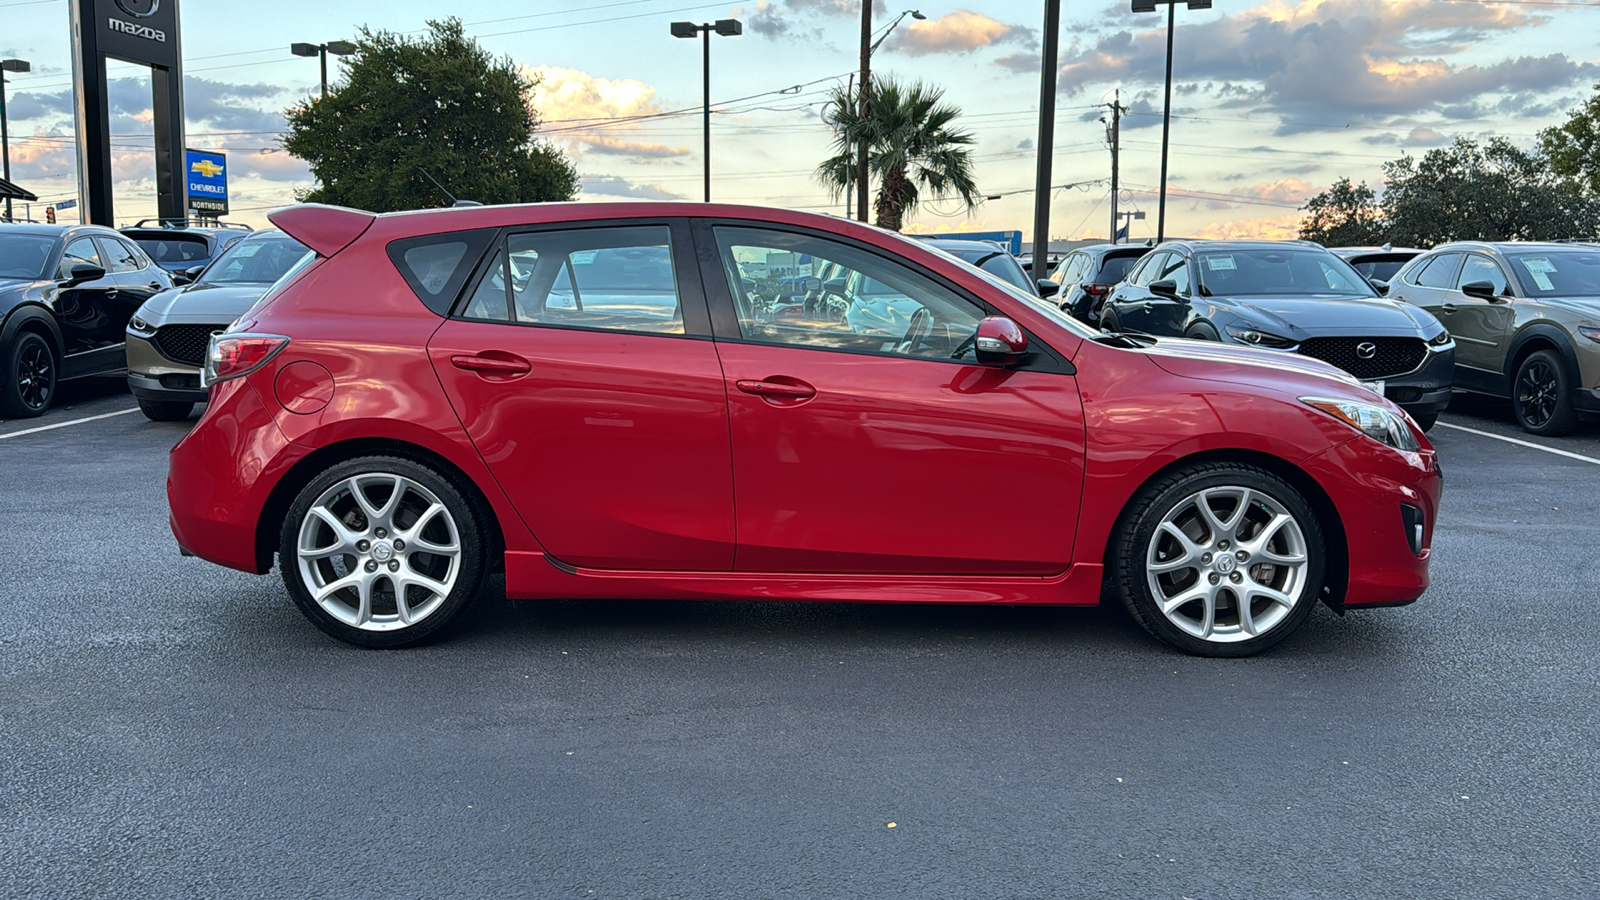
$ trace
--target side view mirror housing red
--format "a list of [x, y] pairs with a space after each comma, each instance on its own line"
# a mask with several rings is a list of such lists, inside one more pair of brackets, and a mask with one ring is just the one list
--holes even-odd
[[974, 346], [977, 361], [984, 365], [1006, 367], [1021, 364], [1028, 354], [1028, 339], [1020, 327], [1011, 319], [999, 316], [989, 316], [980, 321], [975, 335]]

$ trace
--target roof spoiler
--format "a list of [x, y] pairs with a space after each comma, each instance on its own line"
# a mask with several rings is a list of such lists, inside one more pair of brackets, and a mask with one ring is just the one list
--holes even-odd
[[300, 204], [275, 211], [267, 216], [272, 224], [311, 249], [319, 256], [326, 258], [335, 255], [360, 237], [376, 219], [375, 214], [360, 210], [320, 204]]

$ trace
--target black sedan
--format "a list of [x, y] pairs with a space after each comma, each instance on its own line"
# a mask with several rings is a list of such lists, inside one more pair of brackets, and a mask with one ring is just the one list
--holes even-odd
[[1298, 353], [1321, 359], [1345, 370], [1404, 408], [1426, 430], [1450, 401], [1456, 344], [1441, 324], [1426, 311], [1379, 296], [1371, 284], [1335, 254], [1310, 242], [1235, 241], [1231, 242], [1169, 241], [1152, 250], [1114, 291], [1102, 310], [1101, 323], [1105, 329], [1244, 344]]
[[135, 244], [109, 228], [89, 225], [46, 225], [0, 224], [0, 419], [38, 416], [52, 405], [60, 380], [116, 373], [125, 369], [124, 332], [135, 310], [151, 296], [172, 286], [172, 278]]
[[1107, 243], [1078, 248], [1067, 255], [1051, 274], [1051, 280], [1060, 285], [1060, 292], [1055, 298], [1062, 309], [1081, 321], [1088, 323], [1098, 322], [1102, 306], [1112, 289], [1125, 278], [1135, 265], [1152, 248], [1143, 244], [1113, 244]]

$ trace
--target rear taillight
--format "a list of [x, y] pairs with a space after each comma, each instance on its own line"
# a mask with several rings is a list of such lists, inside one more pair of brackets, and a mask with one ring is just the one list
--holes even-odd
[[1082, 287], [1085, 293], [1094, 296], [1103, 296], [1109, 293], [1111, 286], [1091, 283], [1083, 283]]
[[202, 376], [203, 387], [249, 374], [260, 368], [290, 344], [288, 336], [250, 333], [212, 335]]

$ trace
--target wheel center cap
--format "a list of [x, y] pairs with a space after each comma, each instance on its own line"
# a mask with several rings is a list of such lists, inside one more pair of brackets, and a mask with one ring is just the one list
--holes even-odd
[[1230, 554], [1220, 553], [1215, 557], [1214, 567], [1217, 572], [1221, 574], [1228, 574], [1234, 571], [1236, 567], [1236, 559]]
[[379, 541], [372, 544], [371, 554], [374, 559], [380, 562], [385, 562], [392, 558], [395, 554], [393, 547], [388, 541]]

